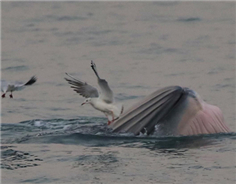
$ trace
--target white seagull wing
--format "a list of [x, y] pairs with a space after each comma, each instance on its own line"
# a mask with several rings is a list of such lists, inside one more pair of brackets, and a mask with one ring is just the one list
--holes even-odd
[[98, 83], [101, 89], [101, 100], [102, 98], [105, 102], [109, 103], [112, 103], [113, 101], [113, 93], [109, 86], [107, 81], [104, 79], [98, 79]]
[[32, 76], [29, 81], [28, 81], [25, 83], [20, 82], [16, 82], [13, 84], [9, 84], [12, 85], [14, 86], [14, 89], [15, 91], [23, 89], [25, 86], [31, 85], [35, 83], [37, 81], [37, 77], [36, 76]]
[[71, 88], [73, 88], [75, 92], [79, 93], [82, 96], [86, 98], [93, 97], [99, 97], [99, 95], [97, 89], [90, 85], [85, 82], [83, 82], [75, 78], [67, 73], [66, 74], [69, 78], [70, 76], [70, 79], [66, 78], [65, 79], [70, 85], [71, 83]]
[[99, 86], [100, 86], [101, 90], [101, 99], [105, 101], [107, 103], [112, 103], [113, 101], [113, 93], [109, 86], [107, 81], [105, 79], [101, 79], [98, 74], [95, 63], [92, 60], [91, 63], [91, 68], [92, 68], [94, 72], [97, 77]]

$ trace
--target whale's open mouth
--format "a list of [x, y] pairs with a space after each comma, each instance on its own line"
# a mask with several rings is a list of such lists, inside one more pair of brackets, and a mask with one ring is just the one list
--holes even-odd
[[[201, 132], [201, 126], [198, 131], [193, 130], [193, 131], [184, 132], [184, 135], [192, 135], [210, 133], [228, 132], [229, 130], [225, 124], [223, 129], [218, 126], [218, 124], [224, 124], [223, 117], [220, 110], [214, 106], [210, 105], [206, 106], [204, 101], [202, 101], [199, 95], [194, 91], [188, 88], [183, 88], [179, 86], [170, 86], [156, 91], [139, 102], [137, 103], [123, 114], [118, 120], [114, 122], [111, 126], [114, 132], [129, 132], [133, 133], [137, 135], [141, 133], [148, 134], [146, 135], [152, 134], [155, 130], [155, 128], [158, 124], [158, 130], [160, 134], [169, 135], [179, 135], [184, 131], [181, 129], [191, 126], [189, 122], [194, 121], [194, 118], [204, 120], [202, 124], [206, 127], [210, 121], [213, 128]], [[203, 117], [199, 117], [199, 115], [203, 115], [207, 113], [210, 114], [207, 118]], [[203, 111], [205, 113], [199, 113], [199, 111]], [[205, 108], [203, 110], [203, 104]], [[194, 126], [192, 129], [196, 129]]]

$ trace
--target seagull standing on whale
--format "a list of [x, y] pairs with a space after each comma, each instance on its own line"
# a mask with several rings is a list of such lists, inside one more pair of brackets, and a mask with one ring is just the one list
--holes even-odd
[[3, 98], [5, 98], [6, 93], [8, 92], [12, 93], [9, 95], [11, 99], [12, 97], [13, 99], [13, 91], [18, 91], [23, 89], [27, 86], [34, 84], [37, 80], [37, 79], [34, 75], [29, 81], [25, 83], [21, 82], [10, 82], [5, 80], [1, 80], [1, 91], [3, 92], [2, 97]]
[[[65, 78], [66, 81], [70, 84], [71, 84], [71, 88], [73, 88], [75, 92], [79, 93], [82, 96], [86, 98], [84, 102], [80, 105], [88, 104], [92, 105], [94, 108], [104, 113], [108, 120], [108, 125], [109, 125], [113, 122], [119, 118], [119, 117], [123, 112], [123, 105], [116, 104], [113, 97], [113, 93], [105, 79], [101, 79], [99, 75], [98, 74], [95, 63], [91, 60], [91, 67], [97, 77], [99, 87], [101, 88], [101, 93], [99, 94], [97, 89], [94, 87], [88, 84], [87, 83], [77, 79], [67, 73], [65, 74], [70, 78]], [[109, 116], [113, 117], [111, 118], [113, 119], [109, 120]]]

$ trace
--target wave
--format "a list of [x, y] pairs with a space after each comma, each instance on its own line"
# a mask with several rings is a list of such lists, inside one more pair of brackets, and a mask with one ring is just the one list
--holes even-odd
[[180, 148], [195, 148], [204, 146], [209, 145], [216, 144], [224, 139], [236, 139], [236, 133], [224, 133], [207, 135], [187, 136], [160, 136], [156, 135], [148, 136], [144, 135], [134, 136], [133, 134], [123, 133], [113, 133], [111, 129], [107, 127], [106, 120], [105, 118], [93, 117], [80, 117], [77, 119], [58, 119], [40, 120], [40, 119], [25, 121], [14, 124], [2, 124], [1, 130], [2, 134], [2, 143], [5, 144], [22, 143], [26, 144], [31, 143], [42, 144], [75, 144], [89, 146], [113, 146], [115, 145], [132, 147], [137, 148], [161, 149]]

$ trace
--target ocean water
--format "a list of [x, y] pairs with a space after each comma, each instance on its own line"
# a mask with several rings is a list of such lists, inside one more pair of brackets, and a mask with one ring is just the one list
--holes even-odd
[[[39, 79], [35, 84], [21, 91], [13, 93], [14, 98], [10, 99], [8, 93], [1, 103], [1, 175], [2, 183], [138, 183], [213, 183], [235, 183], [236, 162], [235, 147], [236, 131], [235, 120], [235, 2], [2, 2], [2, 33], [1, 78], [12, 81], [26, 81], [35, 74]], [[95, 61], [100, 76], [107, 80], [115, 95], [116, 100], [124, 104], [125, 110], [145, 96], [162, 87], [173, 85], [178, 85], [188, 87], [196, 91], [208, 103], [219, 106], [223, 112], [225, 120], [233, 132], [225, 134], [191, 136], [165, 137], [124, 134], [113, 133], [106, 125], [107, 121], [103, 114], [97, 111], [90, 106], [80, 106], [84, 99], [73, 91], [64, 79], [66, 72], [98, 88], [95, 76], [90, 67], [90, 60]]]

